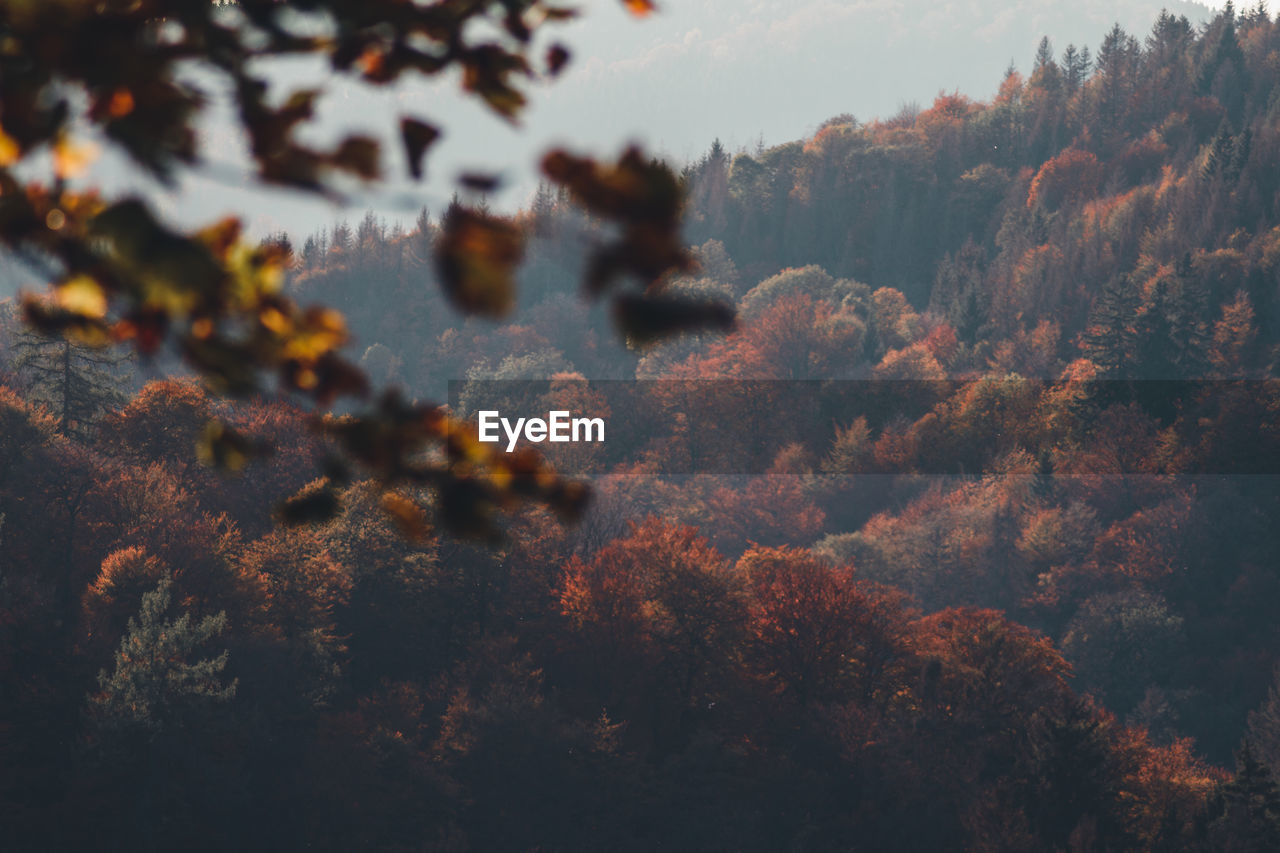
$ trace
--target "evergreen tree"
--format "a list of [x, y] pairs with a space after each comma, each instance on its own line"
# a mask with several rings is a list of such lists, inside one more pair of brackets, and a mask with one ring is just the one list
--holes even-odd
[[1140, 52], [1138, 41], [1116, 23], [1104, 39], [1099, 51], [1097, 62], [1097, 73], [1101, 81], [1098, 108], [1104, 131], [1119, 132], [1129, 106], [1129, 100], [1134, 87]]
[[1170, 66], [1181, 57], [1194, 38], [1194, 30], [1189, 20], [1184, 16], [1176, 16], [1163, 10], [1146, 41], [1147, 54], [1145, 60], [1157, 67]]
[[1234, 157], [1234, 149], [1233, 138], [1225, 124], [1219, 130], [1210, 145], [1202, 173], [1207, 180], [1220, 175], [1225, 179], [1229, 167]]
[[1073, 43], [1065, 49], [1062, 60], [1062, 66], [1068, 94], [1077, 92], [1088, 78], [1092, 65], [1089, 48], [1077, 49]]
[[63, 337], [49, 337], [28, 329], [17, 331], [12, 344], [14, 370], [25, 387], [28, 399], [45, 406], [57, 420], [61, 431], [68, 435], [84, 437], [103, 414], [124, 401], [122, 368], [128, 357], [111, 349], [91, 347]]
[[415, 220], [413, 231], [411, 232], [409, 246], [410, 259], [414, 265], [427, 266], [431, 261], [434, 238], [434, 227], [428, 209], [424, 206], [420, 210]]
[[1137, 312], [1137, 296], [1128, 278], [1123, 276], [1108, 283], [1095, 303], [1090, 324], [1084, 336], [1084, 351], [1099, 369], [1101, 378], [1108, 379], [1117, 378], [1129, 372], [1133, 364], [1132, 360], [1136, 351], [1135, 317]]
[[1220, 786], [1210, 806], [1208, 832], [1209, 849], [1245, 853], [1280, 853], [1280, 791], [1265, 764], [1260, 760], [1249, 741], [1245, 741], [1237, 756], [1237, 771], [1233, 778]]
[[1240, 135], [1233, 140], [1232, 153], [1224, 171], [1224, 178], [1228, 184], [1234, 184], [1238, 181], [1248, 162], [1252, 147], [1252, 132], [1251, 128], [1246, 128]]
[[550, 184], [540, 180], [531, 204], [530, 211], [534, 218], [535, 224], [540, 227], [548, 222], [554, 212], [556, 205], [555, 193]]
[[1206, 319], [1209, 314], [1208, 295], [1202, 282], [1193, 269], [1190, 253], [1186, 253], [1176, 265], [1169, 309], [1171, 335], [1175, 350], [1173, 370], [1178, 378], [1192, 379], [1204, 377], [1209, 363], [1208, 353], [1210, 336]]
[[1046, 66], [1054, 63], [1054, 56], [1051, 42], [1048, 36], [1043, 36], [1038, 46], [1033, 65], [1033, 73], [1038, 70]]
[[1190, 341], [1181, 338], [1180, 333], [1186, 323], [1177, 297], [1168, 281], [1162, 278], [1155, 283], [1151, 297], [1140, 309], [1135, 325], [1136, 346], [1133, 369], [1136, 379], [1163, 379], [1186, 378], [1182, 369], [1189, 356]]
[[352, 232], [350, 227], [347, 222], [341, 221], [333, 227], [330, 242], [330, 249], [341, 252], [346, 252], [350, 250], [352, 245]]
[[1273, 684], [1264, 703], [1257, 709], [1250, 712], [1248, 717], [1247, 738], [1257, 756], [1271, 768], [1274, 776], [1275, 768], [1280, 768], [1280, 667], [1276, 668]]
[[172, 581], [166, 578], [154, 590], [143, 595], [139, 617], [129, 619], [125, 635], [115, 655], [115, 671], [110, 675], [103, 669], [98, 676], [100, 692], [91, 698], [93, 708], [103, 728], [162, 728], [179, 720], [184, 709], [195, 706], [226, 702], [234, 696], [237, 684], [234, 678], [228, 685], [220, 679], [229, 655], [225, 650], [215, 657], [189, 662], [194, 652], [224, 630], [227, 622], [225, 612], [193, 621], [189, 612], [174, 620], [164, 617], [170, 605]]
[[1228, 117], [1238, 125], [1244, 108], [1245, 82], [1245, 58], [1239, 43], [1233, 3], [1228, 2], [1220, 16], [1212, 24], [1203, 41], [1204, 46], [1197, 78], [1198, 87], [1202, 95], [1213, 95], [1227, 110]]

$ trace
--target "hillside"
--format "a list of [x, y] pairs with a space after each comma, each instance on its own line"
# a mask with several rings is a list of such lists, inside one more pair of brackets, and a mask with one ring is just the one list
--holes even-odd
[[[616, 311], [579, 289], [586, 255], [618, 232], [548, 185], [509, 218], [473, 196], [390, 224], [377, 214], [236, 249], [254, 273], [289, 263], [278, 281], [210, 273], [249, 306], [242, 325], [221, 338], [197, 321], [183, 345], [212, 383], [165, 375], [169, 354], [126, 366], [82, 337], [41, 337], [0, 315], [0, 826], [17, 850], [620, 851], [1274, 851], [1280, 843], [1280, 228], [1280, 20], [1229, 6], [1205, 26], [1166, 12], [1130, 29], [1103, 23], [1092, 55], [1047, 41], [1021, 74], [993, 56], [979, 98], [955, 91], [971, 70], [956, 52], [949, 84], [915, 108], [872, 110], [821, 101], [835, 90], [806, 77], [813, 131], [749, 146], [718, 142], [662, 176], [697, 265], [649, 283], [656, 318]], [[539, 442], [490, 464], [464, 417], [486, 406], [521, 414], [572, 410], [606, 422], [608, 441], [571, 448]], [[482, 241], [477, 279], [501, 291], [506, 260], [523, 253], [517, 304], [503, 317], [463, 316], [453, 249], [462, 237]], [[836, 55], [841, 31], [804, 29], [800, 13], [767, 40], [779, 60]], [[1018, 37], [1057, 4], [1021, 4], [1005, 19], [978, 2], [934, 7]], [[380, 417], [323, 409], [300, 390], [356, 388], [367, 374]], [[653, 342], [656, 328], [732, 307], [736, 325]], [[809, 6], [850, 25], [866, 14], [887, 34], [897, 5]], [[718, 4], [692, 5], [709, 33], [758, 35]], [[279, 384], [250, 387], [241, 366], [253, 348], [279, 360]], [[66, 303], [100, 314], [99, 291], [71, 280], [57, 291]], [[946, 42], [952, 35], [928, 16], [903, 25]], [[354, 371], [330, 356], [351, 328]], [[927, 58], [911, 40], [895, 70]], [[108, 327], [129, 335], [160, 334], [144, 323]], [[528, 506], [518, 496], [551, 492], [565, 499]], [[1109, 10], [1086, 3], [1072, 25]], [[733, 138], [723, 116], [705, 135]], [[142, 264], [144, 285], [169, 270]]]

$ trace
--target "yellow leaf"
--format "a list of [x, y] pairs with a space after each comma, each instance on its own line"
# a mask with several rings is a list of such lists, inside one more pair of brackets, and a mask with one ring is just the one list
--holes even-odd
[[316, 360], [345, 343], [347, 337], [344, 319], [340, 313], [332, 309], [313, 309], [308, 310], [296, 332], [285, 342], [284, 351], [285, 357], [306, 361]]
[[274, 306], [269, 306], [260, 312], [259, 319], [263, 326], [278, 335], [287, 335], [292, 329], [292, 322], [284, 313]]
[[80, 315], [99, 319], [105, 316], [107, 308], [107, 298], [100, 284], [90, 276], [78, 275], [57, 286], [56, 294], [59, 305], [66, 310]]
[[98, 152], [97, 146], [91, 143], [77, 143], [63, 139], [59, 140], [54, 146], [53, 155], [54, 169], [59, 178], [74, 178], [83, 175], [87, 170], [89, 165], [96, 159]]
[[0, 167], [6, 167], [14, 164], [21, 158], [21, 149], [17, 142], [0, 128]]

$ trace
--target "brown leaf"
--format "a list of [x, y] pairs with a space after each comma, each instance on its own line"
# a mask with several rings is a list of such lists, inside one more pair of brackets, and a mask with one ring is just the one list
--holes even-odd
[[525, 76], [530, 75], [530, 68], [522, 56], [510, 52], [495, 44], [484, 44], [466, 51], [459, 60], [463, 66], [463, 89], [478, 95], [497, 113], [508, 120], [513, 120], [526, 103], [526, 97], [511, 85], [510, 78], [517, 74]]
[[670, 272], [689, 270], [694, 260], [681, 241], [679, 226], [683, 200], [680, 182], [670, 168], [661, 162], [646, 158], [638, 148], [632, 147], [625, 152], [616, 164], [604, 164], [560, 150], [553, 150], [543, 159], [543, 172], [554, 182], [567, 188], [572, 198], [592, 213], [617, 221], [622, 226], [620, 237], [596, 250], [589, 266], [586, 282], [589, 292], [597, 294], [606, 290], [615, 279], [627, 275], [636, 276], [645, 287], [654, 285]]
[[466, 189], [480, 193], [492, 193], [498, 190], [501, 185], [501, 178], [495, 175], [473, 172], [465, 172], [459, 178], [459, 183]]
[[423, 160], [427, 151], [441, 136], [439, 129], [432, 125], [410, 117], [404, 117], [401, 121], [401, 132], [406, 152], [411, 176], [416, 180], [422, 179], [424, 173]]
[[379, 145], [376, 140], [361, 136], [351, 136], [344, 140], [329, 160], [334, 167], [353, 173], [367, 180], [375, 180], [379, 175]]
[[400, 493], [388, 491], [382, 495], [381, 507], [392, 519], [403, 534], [410, 539], [421, 541], [430, 534], [431, 529], [426, 512], [418, 503]]
[[638, 344], [645, 345], [679, 333], [708, 328], [729, 331], [734, 327], [734, 313], [731, 306], [724, 302], [658, 295], [623, 294], [615, 299], [613, 313], [616, 325], [626, 337]]
[[514, 305], [515, 295], [514, 271], [522, 256], [523, 246], [520, 230], [509, 220], [462, 208], [455, 208], [444, 220], [442, 233], [436, 248], [436, 262], [446, 294], [454, 304], [464, 311], [491, 317], [505, 316]]
[[570, 53], [567, 48], [562, 45], [557, 43], [548, 49], [546, 57], [547, 72], [549, 76], [554, 77], [558, 76], [570, 59]]

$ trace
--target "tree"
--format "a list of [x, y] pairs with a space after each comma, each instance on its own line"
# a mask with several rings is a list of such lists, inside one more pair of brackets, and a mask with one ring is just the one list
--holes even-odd
[[1110, 379], [1131, 376], [1138, 343], [1135, 322], [1139, 301], [1139, 296], [1129, 279], [1122, 277], [1108, 282], [1094, 304], [1091, 322], [1084, 336], [1084, 351], [1100, 370], [1101, 378]]
[[1259, 759], [1247, 738], [1236, 756], [1236, 772], [1233, 778], [1219, 786], [1209, 807], [1208, 848], [1229, 853], [1273, 853], [1280, 850], [1280, 791], [1269, 770]]
[[630, 534], [607, 545], [589, 561], [574, 557], [564, 566], [560, 587], [560, 606], [576, 641], [576, 657], [582, 661], [594, 701], [628, 710], [628, 718], [649, 719], [653, 744], [660, 750], [685, 737], [695, 710], [718, 696], [743, 617], [737, 583], [719, 552], [692, 527], [671, 526], [652, 516], [640, 524], [632, 524]]
[[1069, 94], [1073, 94], [1080, 89], [1091, 73], [1092, 67], [1092, 60], [1088, 46], [1079, 50], [1072, 44], [1065, 49], [1062, 60], [1067, 90]]
[[138, 617], [129, 619], [126, 633], [115, 656], [115, 672], [101, 671], [98, 678], [100, 692], [91, 698], [92, 709], [104, 728], [130, 727], [161, 728], [180, 723], [188, 709], [227, 702], [235, 696], [236, 682], [224, 683], [221, 676], [227, 662], [226, 651], [212, 658], [190, 660], [197, 651], [226, 628], [226, 615], [221, 613], [194, 621], [188, 612], [175, 620], [165, 617], [171, 598], [171, 581], [164, 579], [154, 590], [144, 594]]
[[1104, 39], [1098, 53], [1097, 60], [1098, 109], [1103, 133], [1109, 136], [1117, 136], [1123, 133], [1127, 107], [1135, 85], [1139, 59], [1141, 51], [1137, 40], [1116, 24]]
[[51, 338], [29, 330], [18, 332], [13, 342], [14, 356], [13, 367], [25, 382], [27, 398], [46, 407], [55, 418], [62, 433], [82, 438], [87, 436], [102, 417], [124, 401], [122, 367], [126, 360], [123, 354], [85, 345], [66, 338]]
[[876, 699], [911, 657], [908, 651], [907, 611], [900, 593], [854, 579], [851, 567], [836, 568], [810, 553], [794, 548], [752, 548], [739, 559], [735, 571], [746, 579], [749, 594], [748, 633], [752, 644], [747, 666], [773, 690], [804, 706], [812, 702], [865, 701]]
[[1038, 45], [1033, 64], [1033, 74], [1041, 69], [1051, 65], [1056, 66], [1052, 45], [1048, 36], [1043, 36]]
[[1273, 770], [1273, 776], [1280, 765], [1280, 666], [1274, 672], [1273, 683], [1263, 704], [1249, 713], [1246, 740], [1255, 756]]
[[1063, 654], [1074, 666], [1082, 688], [1097, 690], [1109, 707], [1121, 714], [1132, 710], [1148, 686], [1164, 682], [1173, 670], [1183, 644], [1183, 619], [1170, 611], [1160, 598], [1144, 592], [1123, 592], [1096, 596], [1086, 600], [1068, 626], [1062, 640]]

